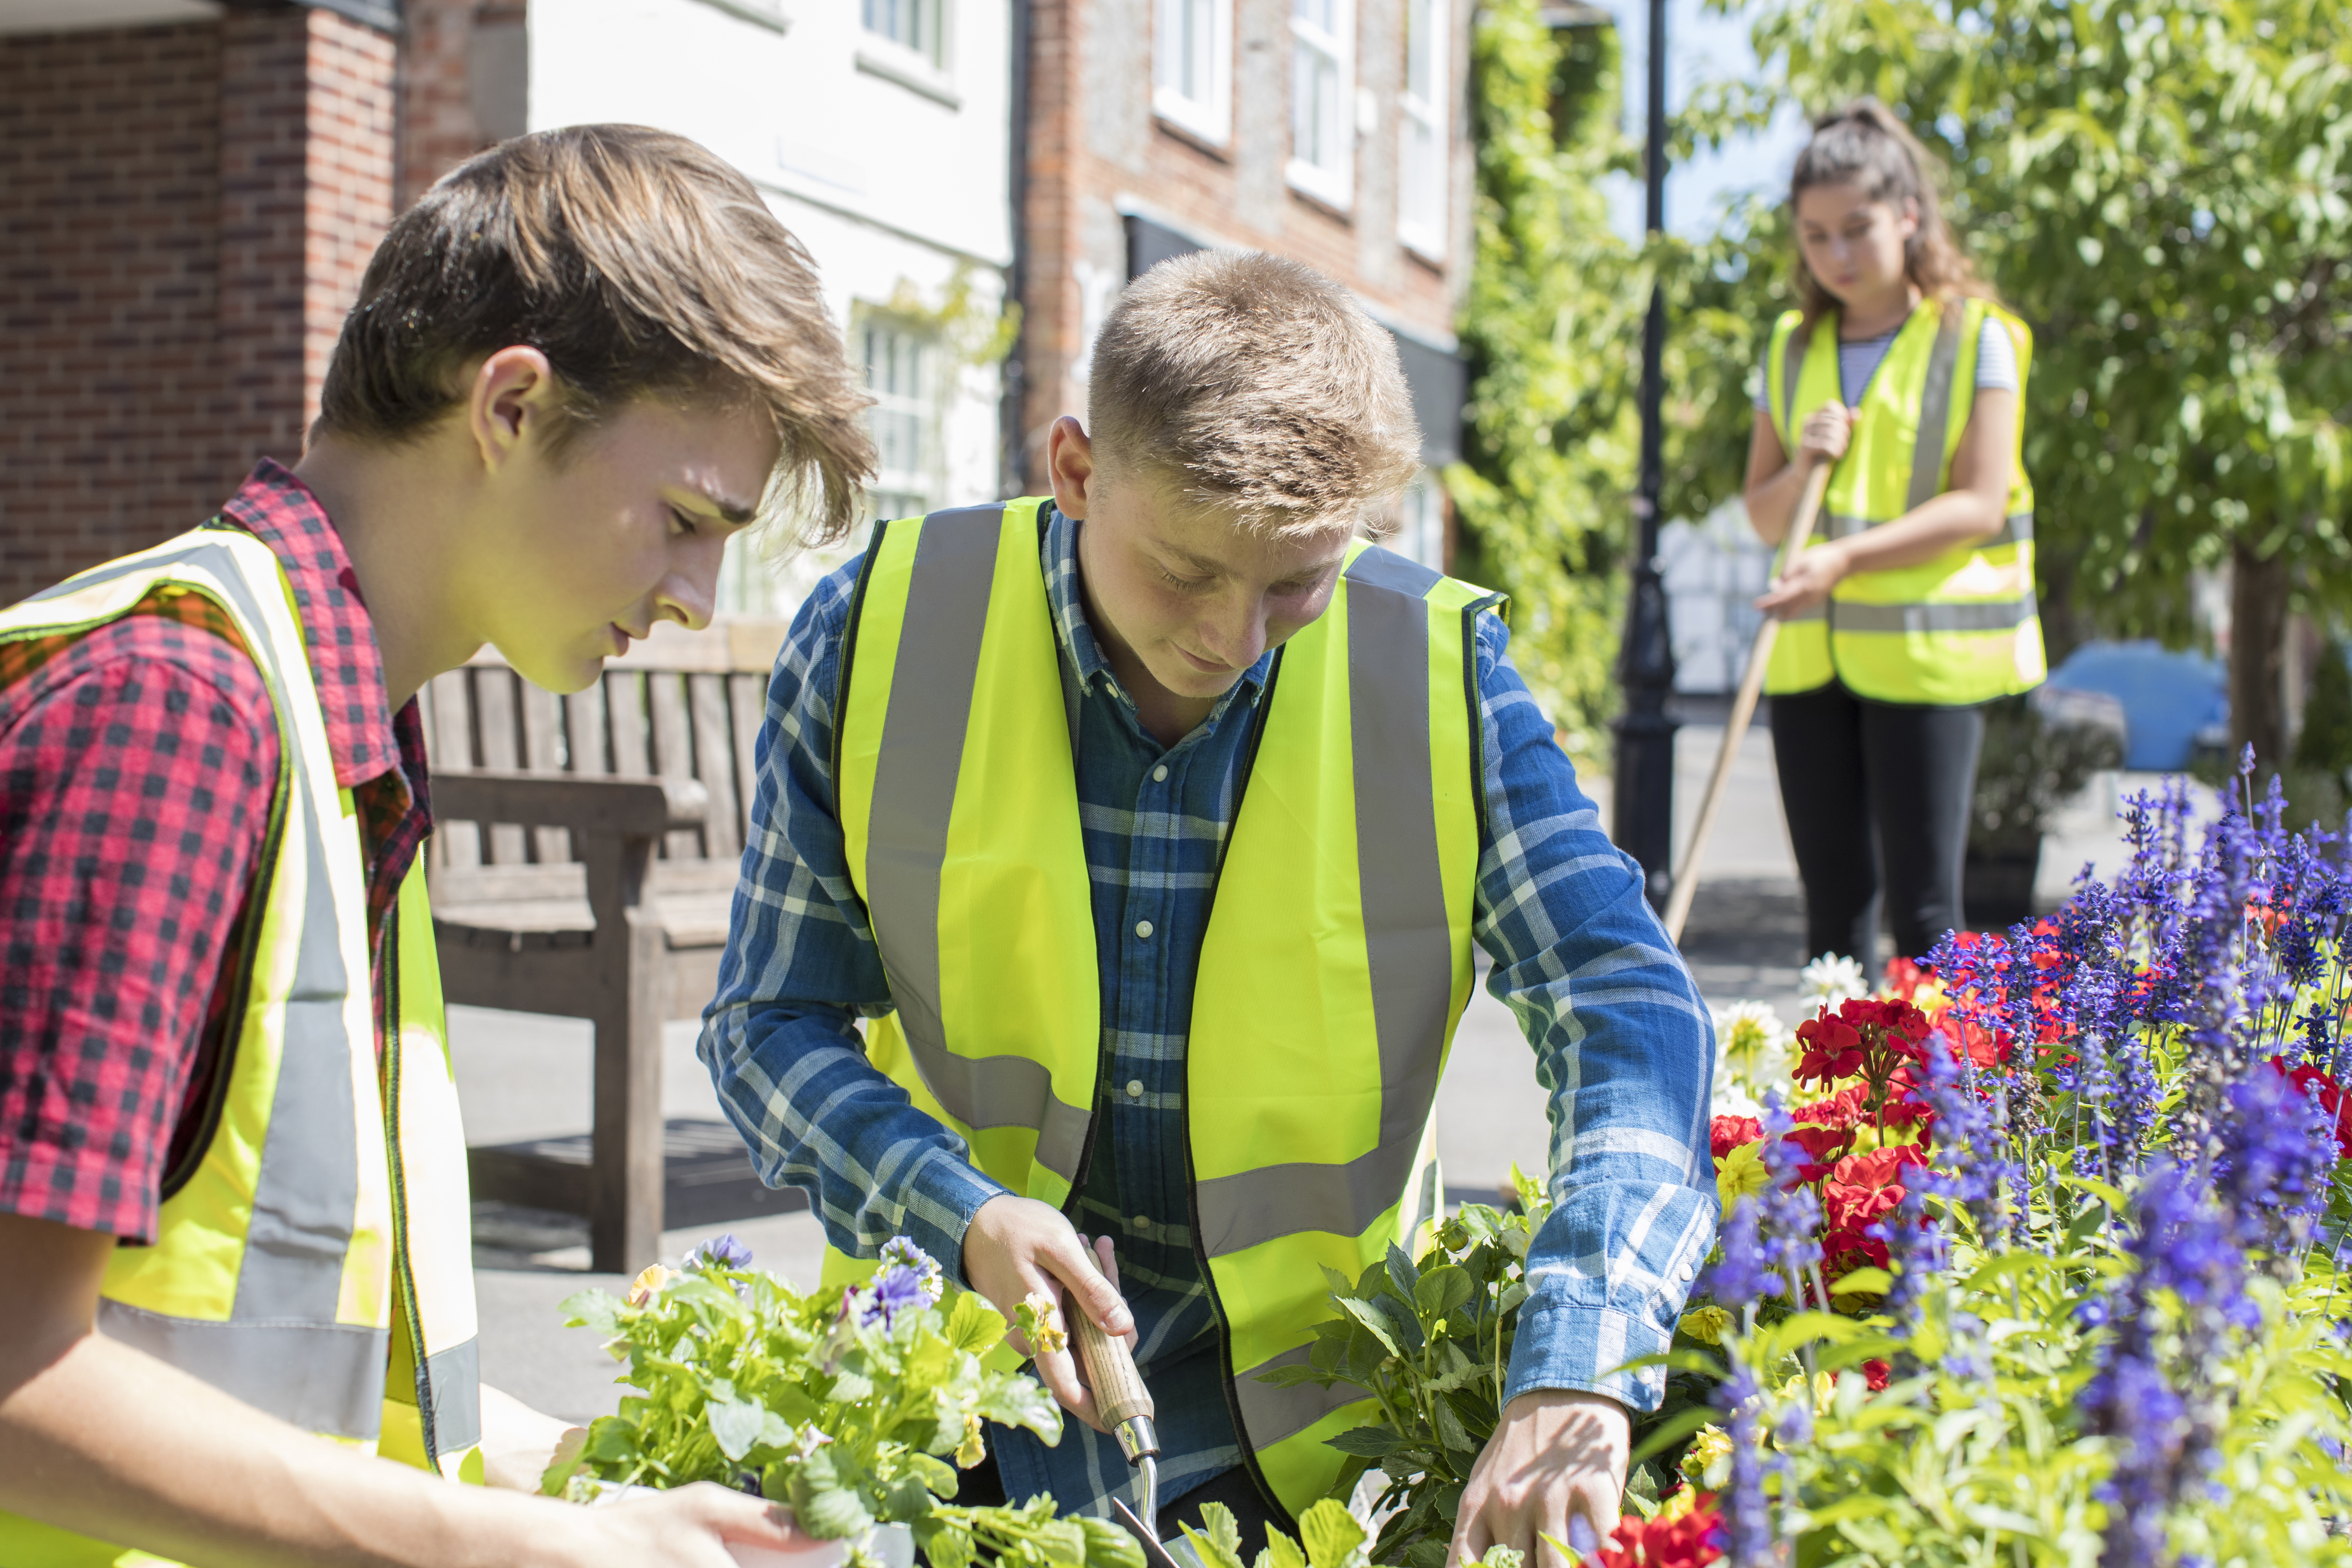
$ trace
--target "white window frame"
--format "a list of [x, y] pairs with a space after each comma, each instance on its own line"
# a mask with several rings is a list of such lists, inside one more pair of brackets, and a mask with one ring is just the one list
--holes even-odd
[[[1293, 58], [1290, 86], [1292, 149], [1286, 171], [1290, 186], [1341, 212], [1351, 209], [1357, 137], [1355, 64], [1356, 0], [1331, 0], [1335, 26], [1330, 34], [1298, 16], [1295, 0], [1290, 21]], [[1300, 156], [1299, 128], [1306, 109], [1300, 90], [1301, 78], [1310, 54], [1330, 61], [1334, 71], [1333, 89], [1325, 107], [1324, 123], [1318, 128], [1332, 142], [1332, 155], [1328, 164]]]
[[860, 33], [854, 60], [858, 70], [887, 79], [955, 110], [961, 108], [961, 98], [954, 82], [955, 0], [878, 0], [883, 4], [926, 16], [930, 25], [928, 47], [919, 47], [870, 26], [867, 11], [877, 0], [858, 0]]
[[[1405, 56], [1399, 99], [1398, 184], [1398, 237], [1405, 247], [1431, 261], [1443, 262], [1448, 250], [1451, 166], [1447, 107], [1451, 98], [1450, 44], [1450, 0], [1404, 0]], [[1426, 50], [1427, 92], [1415, 91], [1412, 69], [1414, 43], [1423, 40]], [[1416, 141], [1427, 148], [1430, 190], [1416, 192], [1414, 183]], [[1415, 216], [1416, 197], [1428, 205], [1428, 217]]]
[[[1216, 147], [1227, 146], [1231, 137], [1234, 0], [1154, 0], [1153, 110], [1157, 117]], [[1188, 95], [1182, 88], [1184, 24], [1189, 16], [1197, 27], [1205, 23], [1205, 40], [1196, 31], [1193, 64], [1206, 67], [1208, 78], [1205, 95]]]
[[[889, 449], [881, 429], [876, 427], [877, 473], [867, 490], [877, 516], [914, 515], [933, 509], [942, 490], [940, 468], [944, 431], [944, 346], [937, 337], [883, 310], [860, 312], [855, 330], [855, 356], [873, 403], [869, 410], [869, 422], [881, 416], [912, 419], [917, 447], [910, 467], [885, 467]], [[914, 348], [916, 386], [910, 391], [892, 391], [876, 384], [874, 335], [886, 333], [904, 341]], [[902, 495], [913, 498], [913, 507], [884, 503], [885, 496]]]

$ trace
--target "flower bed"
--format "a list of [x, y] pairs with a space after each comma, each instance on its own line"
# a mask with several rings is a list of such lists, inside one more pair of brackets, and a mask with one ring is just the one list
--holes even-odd
[[[1829, 1002], [1789, 1040], [1753, 1007], [1724, 1018], [1713, 1152], [1726, 1223], [1669, 1353], [1666, 1406], [1640, 1423], [1626, 1520], [1592, 1558], [1609, 1568], [1693, 1568], [1719, 1560], [1835, 1566], [2352, 1563], [2348, 1333], [2337, 1268], [2352, 1203], [2340, 1157], [2352, 1148], [2342, 941], [2352, 880], [2341, 840], [2289, 835], [2276, 788], [2191, 837], [2184, 787], [2127, 807], [2132, 863], [2110, 882], [2084, 881], [2059, 915], [1997, 935], [1956, 934], [1879, 995]], [[1392, 1478], [1376, 1560], [1435, 1568], [1470, 1460], [1491, 1428], [1518, 1298], [1515, 1261], [1544, 1203], [1527, 1190], [1520, 1216], [1469, 1209], [1438, 1234], [1438, 1252], [1336, 1287], [1308, 1377], [1363, 1386], [1381, 1399], [1382, 1418], [1336, 1445]]]

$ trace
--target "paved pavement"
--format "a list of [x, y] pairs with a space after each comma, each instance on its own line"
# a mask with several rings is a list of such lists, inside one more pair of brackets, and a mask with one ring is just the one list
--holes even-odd
[[[583, 1331], [562, 1328], [561, 1300], [588, 1286], [622, 1289], [622, 1277], [589, 1273], [584, 1224], [570, 1217], [478, 1205], [477, 1254], [485, 1379], [551, 1413], [577, 1421], [614, 1408], [613, 1364]], [[1685, 940], [1685, 955], [1707, 1001], [1719, 1007], [1745, 998], [1769, 1001], [1791, 1022], [1796, 1016], [1796, 969], [1802, 961], [1801, 904], [1780, 813], [1769, 733], [1753, 730], [1741, 749]], [[1461, 1027], [1440, 1093], [1439, 1144], [1450, 1196], [1494, 1193], [1515, 1161], [1530, 1172], [1545, 1165], [1549, 1142], [1545, 1100], [1515, 1018], [1485, 990], [1483, 973]], [[470, 1142], [482, 1145], [577, 1132], [588, 1125], [590, 1034], [584, 1023], [472, 1008], [452, 1009], [452, 1034]], [[2086, 858], [2111, 872], [2120, 858], [2111, 804], [2151, 779], [2104, 774], [2062, 819], [2043, 863], [2040, 897], [2053, 906]], [[823, 1243], [815, 1218], [804, 1212], [730, 1224], [762, 1265], [805, 1284], [815, 1281]], [[720, 1120], [709, 1079], [692, 1053], [695, 1026], [678, 1023], [667, 1031], [665, 1115]], [[1676, 846], [1684, 846], [1721, 737], [1719, 725], [1687, 723], [1677, 737]], [[717, 1226], [666, 1235], [663, 1255], [673, 1262]], [[1607, 819], [1607, 780], [1590, 784]]]

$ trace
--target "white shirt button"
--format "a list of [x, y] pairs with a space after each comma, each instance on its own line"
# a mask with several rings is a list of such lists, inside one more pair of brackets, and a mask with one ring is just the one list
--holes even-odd
[[1164, 782], [1168, 776], [1168, 768], [1162, 763], [1154, 767], [1150, 777], [1156, 782]]
[[1144, 1091], [1144, 1085], [1140, 1079], [1129, 1079], [1125, 1086], [1125, 1092], [1131, 1099], [1140, 1098]]
[[1695, 1276], [1695, 1267], [1686, 1263], [1679, 1271], [1679, 1279], [1685, 1282], [1693, 1281]]
[[1149, 940], [1153, 933], [1153, 925], [1149, 920], [1139, 921], [1134, 929], [1137, 936], [1140, 939]]

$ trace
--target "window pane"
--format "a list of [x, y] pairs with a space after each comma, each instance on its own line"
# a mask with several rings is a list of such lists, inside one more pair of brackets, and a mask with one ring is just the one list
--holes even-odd
[[1408, 0], [1406, 10], [1406, 50], [1405, 91], [1427, 102], [1434, 99], [1432, 22], [1432, 0]]
[[924, 510], [929, 484], [935, 411], [929, 385], [931, 347], [921, 337], [887, 322], [868, 321], [859, 335], [866, 384], [876, 400], [868, 411], [869, 428], [877, 446], [877, 471], [871, 493], [874, 505], [886, 516], [913, 515]]

